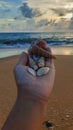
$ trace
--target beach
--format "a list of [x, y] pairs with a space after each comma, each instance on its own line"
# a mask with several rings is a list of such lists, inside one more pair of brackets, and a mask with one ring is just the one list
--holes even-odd
[[[57, 55], [57, 60], [55, 60], [55, 63], [56, 73], [54, 87], [51, 95], [50, 96], [48, 103], [48, 107], [46, 116], [46, 120], [50, 120], [54, 125], [54, 130], [73, 130], [73, 55]], [[15, 80], [14, 81], [13, 69], [19, 58], [19, 56], [12, 56], [12, 57], [1, 59], [0, 60], [0, 129], [1, 129], [6, 119], [14, 104], [16, 100], [17, 94], [17, 90]], [[46, 129], [43, 125], [43, 130], [47, 130]]]

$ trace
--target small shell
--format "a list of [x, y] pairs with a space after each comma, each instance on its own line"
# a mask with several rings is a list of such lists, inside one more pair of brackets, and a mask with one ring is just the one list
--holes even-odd
[[44, 67], [45, 65], [45, 61], [44, 57], [41, 57], [38, 61], [38, 63], [37, 63], [39, 67]]
[[36, 71], [29, 67], [28, 67], [27, 71], [34, 76], [36, 76]]
[[35, 62], [30, 56], [29, 58], [29, 66], [35, 70], [39, 69], [38, 68], [38, 67]]
[[41, 76], [47, 74], [49, 71], [49, 67], [44, 67], [40, 68], [37, 72], [37, 76]]

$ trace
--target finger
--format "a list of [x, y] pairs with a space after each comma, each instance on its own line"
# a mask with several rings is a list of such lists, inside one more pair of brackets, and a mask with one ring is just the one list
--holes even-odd
[[56, 59], [56, 56], [53, 55], [52, 52], [51, 48], [47, 47], [46, 50], [48, 51], [49, 55], [49, 59]]
[[49, 68], [49, 72], [45, 75], [42, 76], [40, 80], [41, 80], [42, 84], [44, 84], [45, 82], [46, 90], [47, 90], [46, 93], [47, 98], [48, 96], [51, 92], [54, 84], [55, 74], [55, 68], [53, 63], [53, 66]]
[[53, 60], [47, 60], [46, 62], [46, 66], [49, 67], [49, 71], [46, 75], [42, 76], [42, 81], [43, 79], [49, 82], [49, 84], [51, 84], [55, 76], [55, 66]]
[[46, 63], [46, 67], [53, 68], [54, 68], [54, 63], [52, 59], [48, 59], [47, 61], [46, 59], [45, 65]]
[[55, 68], [54, 63], [50, 68], [48, 74], [47, 73], [45, 77], [49, 84], [49, 86], [52, 86], [54, 82], [55, 74]]
[[[53, 68], [54, 66], [53, 60], [50, 58], [48, 59], [47, 57], [46, 62], [46, 67], [48, 67]], [[47, 47], [46, 49], [49, 53], [50, 54], [52, 55], [52, 52], [50, 47]]]
[[28, 59], [28, 54], [24, 52], [21, 53], [23, 54], [21, 54], [19, 59], [18, 64], [27, 65]]
[[49, 60], [47, 61], [46, 62], [48, 68], [49, 66], [49, 71], [47, 75], [46, 76], [47, 78], [51, 77], [51, 80], [53, 75], [54, 75], [55, 71], [55, 66], [53, 60]]
[[51, 55], [52, 53], [52, 52], [50, 48], [51, 47], [47, 47], [46, 49]]

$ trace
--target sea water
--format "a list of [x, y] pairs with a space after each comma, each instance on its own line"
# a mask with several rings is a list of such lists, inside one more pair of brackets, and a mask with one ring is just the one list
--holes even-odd
[[33, 42], [39, 38], [41, 38], [47, 42], [47, 45], [51, 47], [53, 54], [60, 55], [73, 55], [73, 33], [71, 32], [20, 32], [22, 33], [16, 32], [18, 33], [0, 33], [0, 58], [4, 58], [10, 56], [17, 55], [24, 51], [26, 51], [26, 53], [29, 47], [32, 43]]

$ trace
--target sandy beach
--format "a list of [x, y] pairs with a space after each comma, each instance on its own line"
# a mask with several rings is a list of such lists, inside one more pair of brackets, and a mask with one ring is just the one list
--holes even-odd
[[[73, 56], [69, 55], [70, 56], [61, 55], [63, 56], [57, 56], [57, 60], [55, 62], [56, 71], [56, 75], [55, 79], [54, 88], [50, 97], [48, 104], [48, 110], [46, 116], [46, 121], [47, 119], [54, 123], [54, 130], [73, 130]], [[11, 110], [11, 109], [15, 102], [17, 94], [17, 91], [15, 82], [13, 74], [13, 69], [18, 60], [19, 56], [13, 56], [13, 57], [2, 59], [0, 61], [0, 129], [1, 129], [8, 115]], [[43, 129], [44, 130], [46, 130], [45, 126]]]

